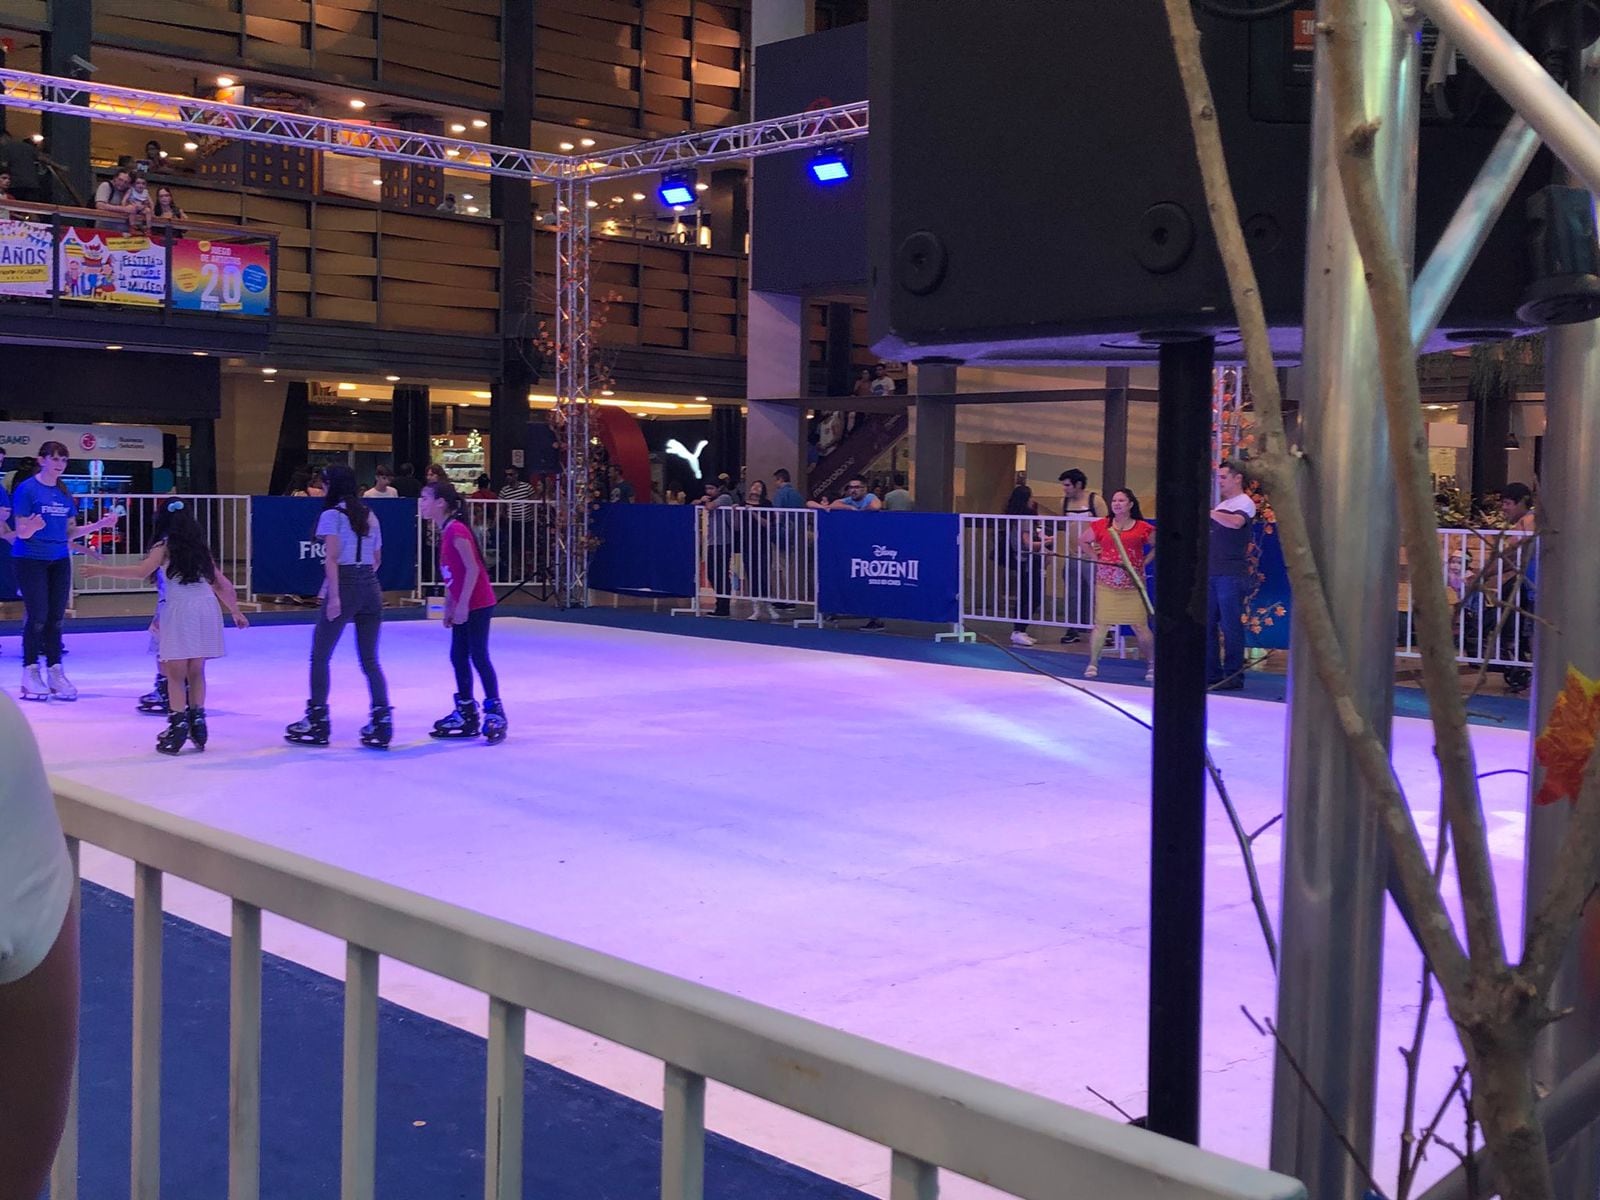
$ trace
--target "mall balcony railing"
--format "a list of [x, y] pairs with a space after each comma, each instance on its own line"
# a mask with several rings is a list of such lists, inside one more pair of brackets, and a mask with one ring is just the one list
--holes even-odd
[[216, 317], [268, 328], [276, 310], [278, 239], [271, 231], [185, 218], [155, 218], [135, 224], [127, 215], [91, 209], [0, 200], [0, 316], [2, 320], [17, 305], [55, 317], [70, 311], [85, 313], [114, 311], [159, 314], [159, 324], [179, 326], [193, 317]]

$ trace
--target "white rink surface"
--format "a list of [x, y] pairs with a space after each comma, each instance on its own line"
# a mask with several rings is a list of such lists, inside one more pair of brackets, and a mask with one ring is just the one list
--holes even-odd
[[[1039, 676], [513, 618], [495, 622], [492, 644], [513, 733], [501, 747], [438, 743], [425, 735], [452, 693], [444, 633], [432, 622], [387, 625], [382, 646], [397, 715], [397, 744], [386, 754], [355, 746], [366, 698], [350, 635], [335, 658], [333, 747], [290, 748], [280, 729], [303, 708], [309, 627], [228, 630], [229, 657], [211, 665], [211, 749], [173, 761], [152, 751], [161, 722], [132, 708], [154, 673], [143, 633], [70, 635], [68, 671], [84, 694], [78, 704], [25, 705], [53, 773], [1106, 1114], [1090, 1086], [1135, 1114], [1144, 1112], [1149, 734], [1102, 704]], [[1203, 1144], [1225, 1155], [1266, 1162], [1272, 1050], [1239, 1013], [1273, 1014], [1274, 983], [1230, 829], [1214, 801], [1208, 820]], [[712, 1128], [879, 1195], [887, 1194], [887, 1152], [715, 1086], [707, 1110]], [[1229, 696], [1210, 700], [1211, 744], [1248, 828], [1279, 811], [1285, 707]], [[1403, 1078], [1397, 1047], [1410, 1041], [1419, 959], [1392, 913], [1387, 936], [1377, 1178], [1392, 1185]], [[530, 1019], [529, 1053], [626, 1094], [659, 1105], [660, 1065], [565, 1027]], [[482, 997], [386, 961], [384, 997], [482, 1035], [487, 1007]], [[1503, 901], [1519, 905], [1523, 778], [1512, 774], [1485, 781]], [[1401, 720], [1394, 735], [1401, 775], [1428, 832], [1438, 803], [1425, 725]], [[326, 938], [269, 916], [268, 950], [338, 977], [343, 948]], [[1431, 1113], [1460, 1056], [1437, 1005], [1420, 1108]], [[226, 933], [229, 912], [222, 898], [170, 879], [166, 903], [172, 912]], [[1526, 766], [1526, 733], [1475, 729], [1481, 771]], [[85, 847], [85, 876], [128, 891], [129, 864]], [[1258, 860], [1275, 914], [1280, 845], [1276, 828], [1257, 842]], [[1100, 683], [1096, 689], [1148, 717], [1149, 690]], [[16, 672], [16, 641], [8, 639], [0, 669]]]

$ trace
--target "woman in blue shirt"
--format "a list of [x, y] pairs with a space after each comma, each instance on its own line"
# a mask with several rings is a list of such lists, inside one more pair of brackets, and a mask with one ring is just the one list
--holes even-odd
[[[70, 542], [114, 526], [118, 518], [114, 512], [96, 522], [81, 524], [76, 520], [76, 501], [59, 481], [69, 462], [68, 448], [59, 441], [48, 441], [40, 447], [37, 474], [16, 485], [11, 501], [16, 533], [13, 545], [14, 570], [25, 607], [22, 696], [25, 700], [77, 700], [78, 691], [65, 676], [62, 666], [62, 624], [71, 591]], [[42, 655], [48, 667], [48, 685], [42, 676], [38, 660]]]

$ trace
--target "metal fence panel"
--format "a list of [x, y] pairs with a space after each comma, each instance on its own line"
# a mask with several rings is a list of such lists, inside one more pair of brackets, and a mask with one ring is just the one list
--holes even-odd
[[[234, 583], [242, 601], [254, 600], [250, 578], [251, 497], [240, 495], [92, 494], [78, 497], [80, 521], [93, 522], [120, 508], [122, 512], [116, 528], [90, 536], [83, 544], [109, 565], [135, 565], [147, 554], [157, 535], [157, 519], [166, 500], [181, 499], [207, 537], [218, 568]], [[154, 593], [157, 589], [153, 579], [129, 580], [103, 577], [87, 578], [75, 571], [74, 595]]]

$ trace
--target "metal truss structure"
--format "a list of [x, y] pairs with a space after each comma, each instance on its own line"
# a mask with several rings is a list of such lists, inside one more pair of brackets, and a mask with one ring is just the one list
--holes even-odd
[[864, 137], [868, 131], [868, 103], [857, 102], [718, 129], [663, 138], [596, 154], [549, 154], [432, 134], [382, 128], [363, 122], [331, 119], [28, 72], [0, 69], [0, 106], [208, 137], [326, 151], [389, 161], [432, 165], [556, 186], [555, 412], [562, 429], [565, 458], [557, 489], [556, 584], [563, 605], [579, 607], [588, 601], [587, 567], [591, 543], [588, 526], [591, 467], [591, 413], [592, 309], [590, 299], [590, 185], [594, 182], [804, 150]]

